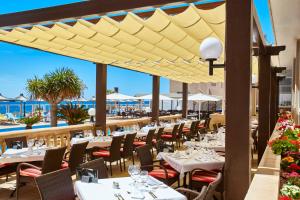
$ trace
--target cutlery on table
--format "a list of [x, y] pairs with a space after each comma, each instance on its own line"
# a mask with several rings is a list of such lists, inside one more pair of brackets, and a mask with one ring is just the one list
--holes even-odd
[[155, 199], [157, 199], [157, 196], [151, 191], [149, 191], [149, 194]]

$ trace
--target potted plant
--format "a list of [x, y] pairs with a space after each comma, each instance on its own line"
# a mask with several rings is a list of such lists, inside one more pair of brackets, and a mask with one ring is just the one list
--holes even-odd
[[20, 120], [22, 123], [26, 124], [26, 129], [32, 129], [32, 126], [40, 121], [40, 117], [36, 115], [32, 116], [29, 116], [24, 118]]
[[58, 117], [61, 119], [66, 120], [69, 125], [74, 125], [84, 123], [85, 120], [89, 118], [88, 109], [81, 105], [82, 106], [77, 106], [71, 103], [67, 103], [69, 104], [63, 105], [58, 109]]

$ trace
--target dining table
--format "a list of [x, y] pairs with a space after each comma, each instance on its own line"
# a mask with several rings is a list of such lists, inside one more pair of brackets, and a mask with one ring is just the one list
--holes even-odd
[[87, 136], [89, 137], [79, 138], [73, 137], [71, 140], [71, 145], [88, 141], [87, 149], [88, 148], [98, 147], [103, 148], [110, 147], [112, 141], [112, 137], [108, 136], [99, 136], [101, 137]]
[[101, 199], [106, 200], [128, 200], [137, 199], [152, 200], [188, 200], [185, 196], [168, 186], [156, 179], [148, 175], [147, 181], [144, 183], [140, 183], [134, 182], [131, 177], [112, 178], [106, 179], [98, 179], [98, 183], [88, 183], [77, 180], [74, 185], [75, 192], [80, 200], [97, 200]]
[[32, 149], [28, 148], [14, 149], [11, 148], [7, 149], [6, 150], [0, 157], [0, 164], [7, 163], [17, 163], [24, 162], [43, 161], [44, 159], [45, 153], [47, 149], [51, 149], [48, 147], [44, 146], [42, 147], [33, 147]]
[[181, 177], [185, 176], [185, 174], [197, 168], [208, 170], [221, 169], [223, 166], [225, 162], [225, 157], [218, 155], [213, 149], [203, 148], [196, 149], [192, 148], [188, 148], [188, 149], [181, 151], [176, 151], [172, 153], [166, 152], [161, 152], [157, 155], [157, 159], [166, 161], [170, 166], [178, 172], [179, 172]]

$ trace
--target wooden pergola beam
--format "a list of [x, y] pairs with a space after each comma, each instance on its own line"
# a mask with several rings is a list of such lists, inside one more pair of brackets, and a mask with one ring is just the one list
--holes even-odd
[[[63, 5], [20, 12], [6, 14], [0, 15], [0, 28], [5, 27], [18, 26], [22, 25], [35, 24], [43, 22], [49, 22], [58, 21], [64, 19], [76, 19], [90, 16], [95, 15], [104, 15], [108, 13], [120, 11], [130, 11], [134, 9], [146, 7], [157, 7], [168, 4], [184, 2], [185, 3], [189, 3], [197, 0], [182, 1], [184, 0], [117, 0], [91, 0], [87, 1], [74, 3]], [[205, 9], [210, 9], [220, 5], [225, 2], [215, 2], [196, 6]], [[182, 8], [167, 9], [170, 14], [177, 13], [186, 9], [186, 7]], [[137, 14], [143, 17], [151, 16], [154, 12], [152, 11]], [[117, 16], [114, 18], [121, 20], [125, 17], [123, 16]]]
[[279, 55], [280, 52], [285, 50], [286, 48], [286, 46], [265, 46], [262, 48], [257, 47], [253, 48], [254, 56], [267, 55], [273, 56], [275, 55]]
[[159, 101], [160, 85], [160, 77], [158, 76], [153, 75], [153, 79], [152, 96], [152, 117], [152, 121], [155, 122], [159, 123]]
[[97, 63], [96, 66], [96, 119], [95, 124], [96, 128], [100, 128], [101, 130], [106, 131], [106, 100], [107, 80], [107, 66], [108, 65], [104, 64]]
[[182, 83], [182, 118], [187, 118], [188, 112], [188, 84], [186, 83]]

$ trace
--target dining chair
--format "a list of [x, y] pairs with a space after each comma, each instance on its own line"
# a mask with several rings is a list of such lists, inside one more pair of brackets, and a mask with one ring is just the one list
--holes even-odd
[[205, 197], [207, 193], [207, 187], [205, 186], [203, 186], [200, 192], [199, 192], [189, 189], [181, 187], [176, 189], [176, 191], [177, 191], [185, 196], [186, 196], [187, 200], [205, 200]]
[[[82, 163], [83, 163], [87, 145], [88, 145], [88, 140], [87, 142], [77, 143], [78, 144], [73, 144], [70, 151], [66, 153], [63, 161], [61, 167], [64, 168], [69, 168], [72, 174], [72, 175], [76, 173], [76, 168]], [[67, 158], [68, 156], [68, 160]]]
[[66, 150], [66, 147], [59, 147], [61, 148], [50, 149], [46, 150], [46, 151], [42, 166], [41, 168], [31, 164], [27, 163], [20, 163], [17, 168], [17, 173], [16, 180], [17, 178], [16, 188], [16, 192], [17, 200], [18, 200], [19, 196], [19, 192], [20, 186], [24, 184], [24, 183], [31, 182], [36, 178], [44, 174], [55, 171], [60, 169], [64, 154]]
[[176, 137], [176, 143], [179, 148], [180, 146], [181, 141], [182, 143], [183, 135], [183, 130], [185, 123], [181, 123], [178, 129]]
[[140, 161], [140, 168], [149, 172], [148, 174], [153, 177], [161, 181], [170, 186], [177, 181], [178, 183], [178, 188], [180, 184], [179, 178], [179, 174], [176, 171], [171, 169], [167, 169], [163, 166], [159, 164], [153, 164], [157, 162], [159, 163], [161, 161], [152, 159], [152, 155], [150, 150], [150, 146], [146, 145], [143, 146], [139, 147], [136, 149], [138, 157]]
[[162, 135], [164, 131], [164, 127], [161, 127], [157, 130], [159, 131], [155, 134], [153, 139], [152, 140], [152, 144], [157, 150], [157, 143], [160, 139], [161, 141], [161, 135]]
[[26, 136], [19, 136], [21, 137], [6, 138], [5, 137], [5, 141], [7, 148], [13, 148], [14, 143], [16, 142], [20, 142], [22, 143], [22, 147], [25, 148], [27, 148], [27, 140]]
[[68, 169], [63, 169], [45, 174], [35, 178], [35, 182], [37, 186], [41, 199], [42, 200], [75, 200], [76, 195], [75, 194], [72, 180], [71, 175], [71, 171]]
[[[218, 187], [223, 180], [223, 178], [221, 177], [223, 177], [221, 173], [218, 173], [215, 180], [208, 185], [207, 190], [205, 197], [205, 199], [203, 200], [212, 200], [214, 199], [214, 195], [215, 191], [217, 191]], [[222, 192], [221, 199], [223, 199], [223, 194]]]
[[[191, 189], [200, 189], [204, 186], [208, 186], [210, 184], [214, 182], [218, 179], [218, 175], [220, 174], [220, 175], [224, 174], [224, 164], [222, 168], [222, 169], [211, 170], [207, 170], [199, 168], [192, 170], [190, 174], [189, 181], [190, 179], [189, 185]], [[218, 188], [217, 186], [216, 191], [221, 193], [221, 197], [223, 198], [224, 188], [224, 181], [221, 175], [221, 179], [218, 183]]]
[[179, 124], [175, 124], [173, 127], [171, 134], [169, 134], [165, 133], [161, 135], [161, 139], [167, 142], [171, 142], [173, 144], [175, 142], [176, 142], [177, 133], [178, 133]]
[[153, 143], [152, 143], [154, 135], [156, 130], [154, 129], [150, 129], [148, 132], [148, 133], [145, 140], [138, 140], [133, 142], [133, 144], [135, 148], [147, 145], [151, 148], [152, 153], [153, 155]]
[[95, 150], [97, 151], [92, 152], [92, 159], [101, 158], [103, 158], [105, 162], [109, 162], [111, 175], [112, 177], [112, 162], [118, 161], [117, 162], [117, 163], [120, 162], [120, 169], [122, 173], [121, 153], [120, 151], [121, 145], [124, 137], [123, 135], [121, 136], [114, 136], [112, 140], [111, 146], [107, 149], [96, 147]]
[[82, 130], [72, 130], [74, 131], [70, 131], [70, 140], [73, 140], [71, 139], [75, 137], [76, 139], [76, 137], [83, 138], [84, 136], [84, 131]]
[[104, 162], [104, 159], [103, 158], [99, 158], [82, 164], [78, 166], [80, 167], [78, 168], [85, 168], [97, 170], [98, 174], [98, 179], [104, 179], [109, 177], [108, 174], [107, 168]]
[[120, 150], [121, 154], [121, 158], [123, 159], [124, 170], [126, 170], [125, 161], [125, 159], [131, 157], [133, 165], [134, 165], [134, 155], [133, 153], [134, 149], [134, 145], [133, 145], [135, 137], [136, 137], [137, 133], [133, 133], [131, 134], [127, 134], [125, 138], [125, 140], [123, 146]]
[[190, 128], [184, 127], [183, 129], [183, 133], [185, 136], [187, 138], [191, 131], [192, 132], [193, 132], [196, 126], [197, 121], [192, 121]]

